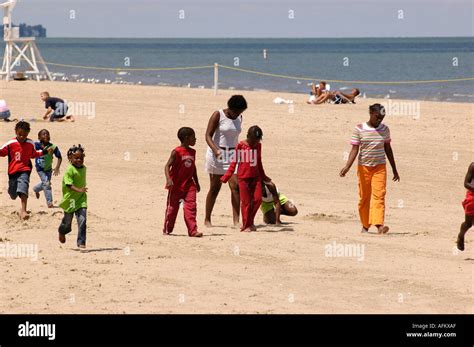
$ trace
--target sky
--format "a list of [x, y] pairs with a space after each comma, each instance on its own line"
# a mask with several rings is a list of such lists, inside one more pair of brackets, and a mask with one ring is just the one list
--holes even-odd
[[31, 25], [41, 24], [47, 28], [48, 37], [116, 37], [165, 38], [188, 37], [192, 38], [223, 37], [229, 38], [244, 37], [378, 37], [473, 36], [474, 0], [281, 0], [77, 0], [19, 0], [13, 15], [14, 24], [24, 22]]

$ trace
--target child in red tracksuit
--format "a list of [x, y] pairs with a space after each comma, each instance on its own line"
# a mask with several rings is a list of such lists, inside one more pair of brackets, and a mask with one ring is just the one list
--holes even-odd
[[27, 204], [30, 176], [32, 169], [31, 159], [37, 158], [53, 152], [53, 148], [48, 146], [41, 150], [35, 150], [35, 143], [28, 137], [30, 130], [30, 123], [23, 121], [19, 121], [15, 127], [16, 138], [9, 141], [0, 148], [0, 157], [8, 156], [8, 168], [9, 182], [8, 193], [13, 200], [20, 196], [21, 201], [21, 207], [20, 218], [24, 220], [28, 219]]
[[474, 162], [471, 162], [464, 180], [464, 186], [467, 190], [465, 199], [462, 203], [465, 213], [465, 221], [461, 225], [457, 240], [457, 248], [463, 252], [465, 248], [465, 235], [474, 223]]
[[200, 191], [200, 187], [195, 164], [195, 150], [189, 147], [196, 145], [196, 139], [194, 129], [187, 127], [179, 128], [178, 137], [181, 141], [181, 145], [173, 150], [169, 159], [165, 166], [166, 188], [169, 190], [168, 195], [163, 234], [168, 235], [172, 233], [179, 209], [180, 201], [184, 201], [184, 218], [188, 231], [189, 237], [203, 237], [202, 233], [198, 232], [196, 218], [197, 209], [196, 202], [196, 193]]
[[254, 219], [262, 202], [262, 190], [261, 181], [270, 182], [271, 180], [264, 172], [261, 156], [261, 140], [264, 134], [259, 126], [252, 126], [248, 131], [246, 140], [240, 142], [235, 149], [236, 156], [232, 161], [225, 175], [221, 177], [221, 181], [225, 183], [231, 178], [234, 173], [237, 162], [238, 166], [237, 175], [238, 179], [241, 204], [242, 223], [241, 232], [257, 231], [254, 223]]

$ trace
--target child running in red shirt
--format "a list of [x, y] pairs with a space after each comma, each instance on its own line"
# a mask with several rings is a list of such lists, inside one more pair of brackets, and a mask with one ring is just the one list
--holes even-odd
[[246, 140], [240, 142], [237, 146], [235, 152], [236, 154], [231, 163], [225, 175], [220, 178], [223, 183], [227, 183], [234, 173], [238, 161], [237, 175], [240, 195], [242, 220], [243, 224], [241, 228], [241, 232], [257, 231], [254, 223], [254, 219], [262, 202], [262, 190], [261, 181], [270, 182], [271, 180], [264, 172], [261, 155], [261, 140], [264, 134], [259, 126], [251, 126], [248, 131]]
[[24, 220], [28, 219], [27, 204], [30, 176], [32, 169], [31, 159], [43, 156], [48, 154], [52, 155], [53, 149], [50, 145], [41, 150], [36, 150], [34, 142], [28, 138], [30, 130], [30, 123], [23, 121], [19, 121], [15, 127], [16, 138], [9, 141], [0, 148], [0, 157], [8, 156], [8, 168], [9, 182], [8, 193], [13, 200], [20, 196], [21, 204], [20, 218]]
[[469, 167], [467, 173], [465, 177], [464, 186], [467, 190], [465, 199], [462, 203], [465, 211], [465, 221], [461, 225], [457, 240], [457, 248], [462, 251], [465, 249], [464, 240], [465, 235], [472, 226], [474, 221], [474, 162], [472, 162]]
[[181, 145], [173, 150], [169, 159], [165, 166], [166, 187], [169, 191], [168, 193], [167, 204], [163, 234], [166, 235], [172, 234], [179, 209], [180, 201], [184, 201], [184, 217], [186, 225], [188, 229], [188, 235], [191, 237], [202, 237], [203, 233], [197, 231], [196, 213], [197, 215], [196, 193], [200, 191], [200, 187], [195, 164], [195, 150], [189, 147], [196, 145], [196, 139], [194, 129], [187, 127], [183, 127], [179, 129], [177, 137], [181, 140]]

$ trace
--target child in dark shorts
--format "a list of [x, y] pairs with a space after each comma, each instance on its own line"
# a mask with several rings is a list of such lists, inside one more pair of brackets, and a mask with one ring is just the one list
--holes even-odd
[[15, 128], [16, 138], [9, 141], [0, 148], [0, 157], [8, 156], [8, 166], [9, 184], [8, 193], [13, 200], [20, 196], [21, 204], [20, 218], [24, 220], [28, 219], [27, 208], [27, 204], [29, 185], [29, 181], [32, 168], [31, 159], [37, 158], [46, 154], [51, 154], [53, 150], [50, 146], [40, 150], [35, 150], [34, 142], [28, 138], [30, 127], [29, 122], [21, 121], [16, 124]]

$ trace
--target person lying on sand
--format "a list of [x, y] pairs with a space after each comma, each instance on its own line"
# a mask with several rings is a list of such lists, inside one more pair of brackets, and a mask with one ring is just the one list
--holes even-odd
[[323, 94], [315, 100], [313, 104], [320, 104], [324, 103], [328, 101], [334, 104], [351, 104], [349, 103], [355, 104], [355, 99], [359, 94], [360, 96], [360, 90], [356, 88], [353, 88], [349, 94], [342, 93], [341, 91], [330, 92]]
[[261, 209], [263, 216], [264, 223], [269, 224], [281, 225], [280, 215], [292, 216], [296, 216], [298, 212], [296, 207], [286, 196], [281, 193], [273, 182], [266, 182], [262, 181], [262, 202]]
[[465, 221], [461, 225], [460, 231], [458, 235], [457, 242], [457, 248], [463, 252], [465, 248], [464, 243], [464, 237], [468, 230], [472, 227], [474, 219], [474, 162], [472, 162], [469, 167], [467, 173], [465, 177], [464, 186], [467, 190], [465, 199], [462, 203], [465, 211]]
[[41, 100], [45, 102], [45, 107], [47, 110], [43, 118], [45, 120], [49, 119], [51, 122], [55, 121], [60, 122], [65, 121], [69, 121], [74, 122], [75, 120], [74, 116], [71, 115], [67, 116], [68, 107], [65, 101], [59, 98], [50, 96], [49, 92], [43, 92], [40, 94]]

